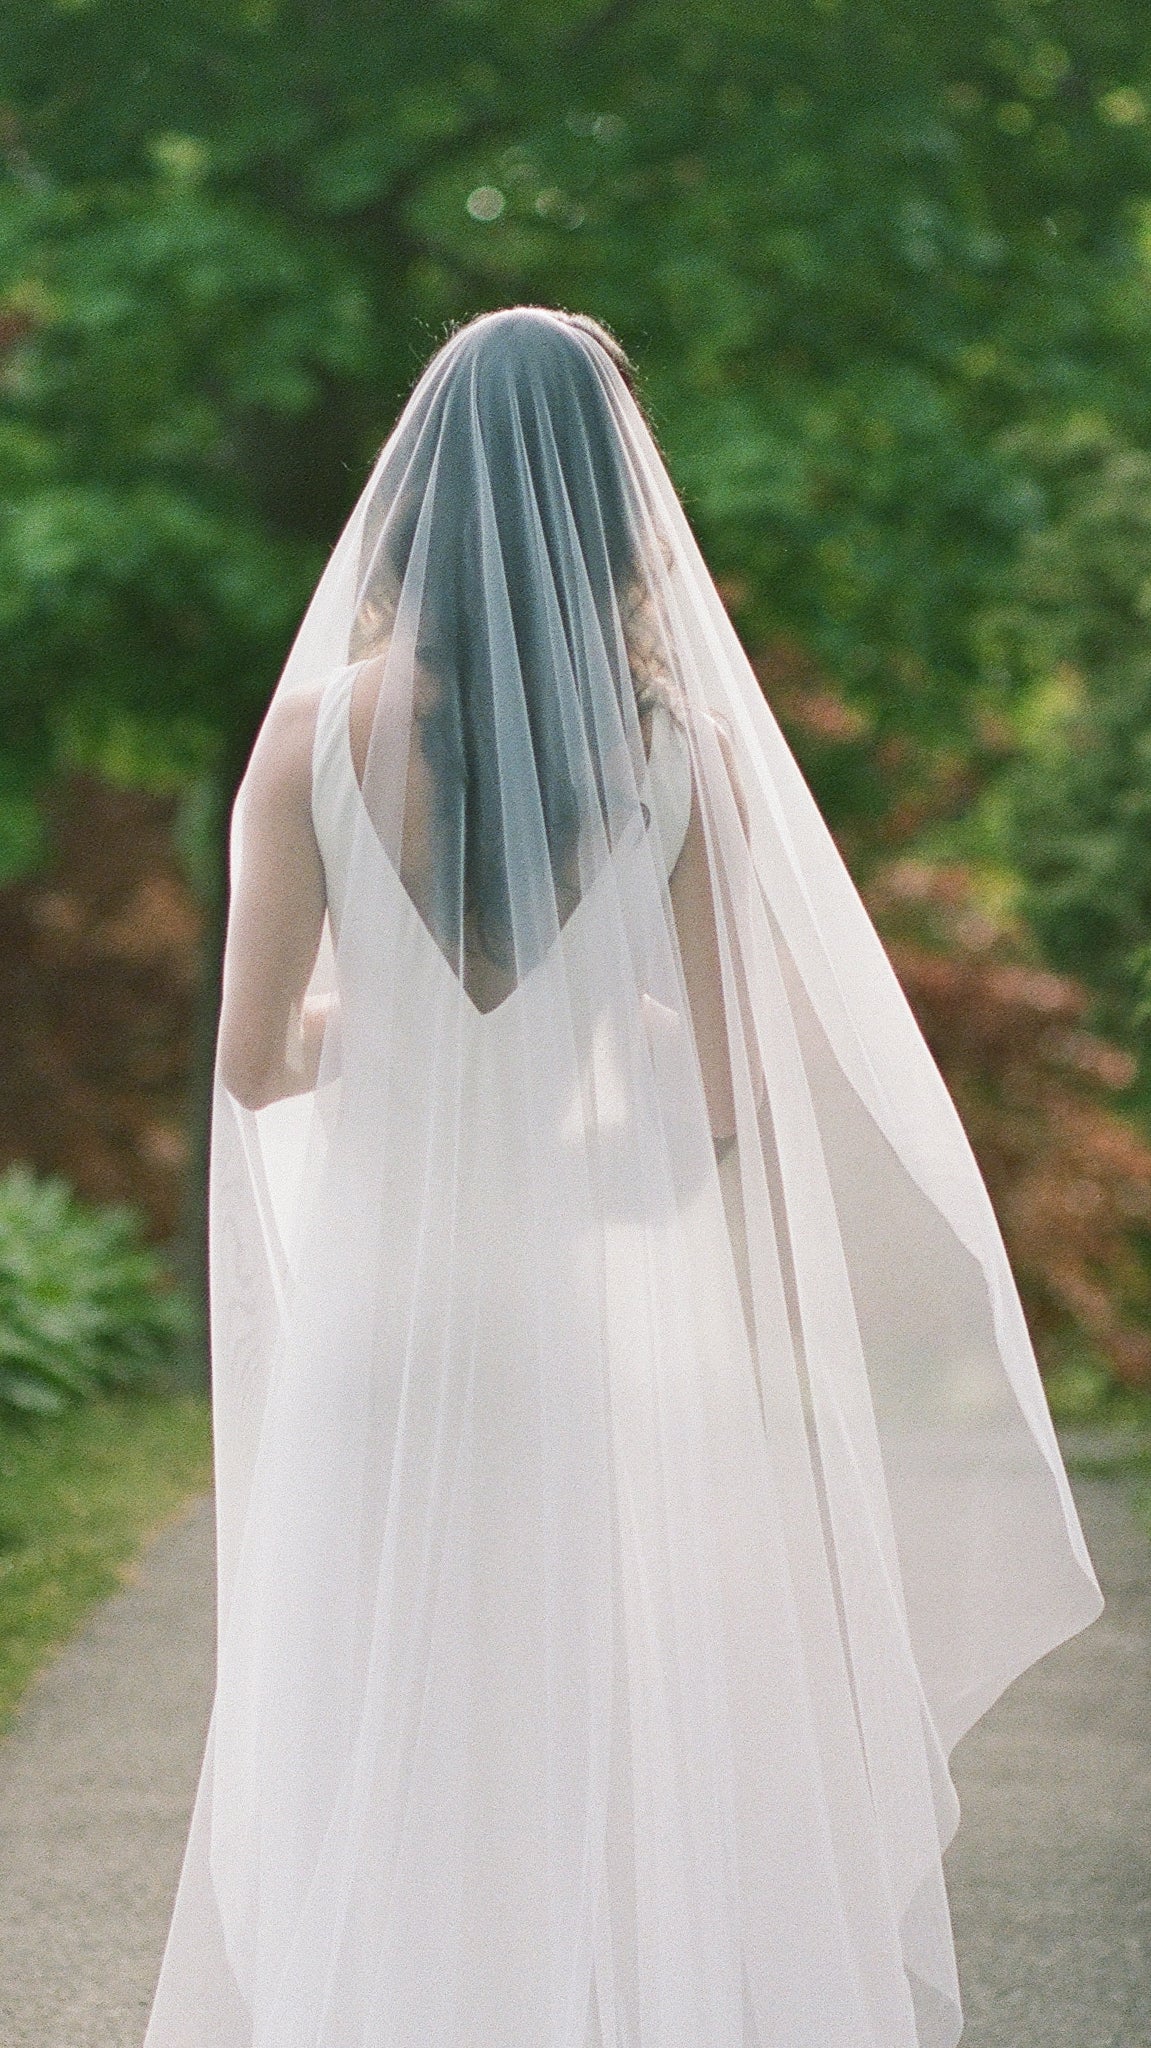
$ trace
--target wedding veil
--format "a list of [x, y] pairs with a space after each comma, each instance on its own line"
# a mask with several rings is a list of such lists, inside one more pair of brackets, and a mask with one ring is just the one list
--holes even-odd
[[958, 1818], [946, 1754], [1019, 1671], [1092, 1618], [1101, 1607], [997, 1225], [957, 1116], [860, 901], [737, 641], [640, 410], [608, 346], [572, 316], [521, 307], [484, 316], [452, 335], [423, 372], [327, 564], [276, 690], [236, 803], [211, 1175], [211, 1290], [219, 1561], [218, 1681], [212, 1728], [147, 2048], [925, 2048], [951, 2048], [961, 2023], [940, 1855]]

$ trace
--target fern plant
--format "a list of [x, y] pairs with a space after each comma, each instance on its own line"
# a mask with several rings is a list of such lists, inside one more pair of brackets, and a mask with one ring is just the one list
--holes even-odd
[[173, 1355], [187, 1328], [187, 1303], [167, 1279], [161, 1260], [141, 1241], [139, 1218], [126, 1207], [96, 1207], [82, 1202], [64, 1180], [14, 1165], [0, 1176], [0, 1416], [52, 1414], [103, 1389], [137, 1387], [153, 1380]]

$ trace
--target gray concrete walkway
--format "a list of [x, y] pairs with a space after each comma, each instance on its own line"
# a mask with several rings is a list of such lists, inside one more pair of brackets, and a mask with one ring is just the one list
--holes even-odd
[[152, 1541], [131, 1584], [98, 1609], [28, 1693], [14, 1730], [0, 1744], [0, 2048], [140, 2048], [175, 1890], [210, 1705], [214, 1617], [211, 1502], [202, 1500]]
[[[1119, 1480], [1076, 1481], [1085, 1529], [1110, 1604], [1103, 1618], [1020, 1680], [955, 1754], [964, 1821], [947, 1861], [967, 2019], [963, 2048], [1151, 2048], [1151, 1549], [1133, 1521]], [[99, 1610], [32, 1689], [13, 1734], [0, 1746], [0, 2048], [139, 2048], [170, 1911], [210, 1701], [212, 1614], [210, 1511], [203, 1501], [151, 1544], [133, 1583]]]
[[1108, 1604], [1098, 1620], [1019, 1679], [954, 1753], [954, 1775], [964, 1817], [946, 1861], [966, 2018], [963, 2048], [1151, 2048], [1151, 1547], [1130, 1513], [1127, 1488], [1120, 1477], [1086, 1480], [1072, 1476], [1085, 1534]]

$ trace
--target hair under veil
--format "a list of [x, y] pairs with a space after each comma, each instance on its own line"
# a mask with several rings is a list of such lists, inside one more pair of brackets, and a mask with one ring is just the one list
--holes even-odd
[[620, 363], [590, 324], [542, 308], [489, 313], [454, 334], [428, 364], [367, 481], [303, 620], [236, 800], [211, 1173], [211, 1288], [219, 1582], [218, 1676], [211, 1730], [146, 2048], [952, 2048], [962, 2024], [940, 1855], [958, 1819], [947, 1753], [1019, 1671], [1096, 1615], [1100, 1603], [996, 1221], [958, 1119], [865, 913], [725, 613]]
[[[582, 805], [568, 753], [555, 674], [557, 651], [575, 685], [584, 716], [594, 708], [583, 638], [589, 630], [622, 707], [625, 690], [634, 689], [635, 635], [645, 593], [643, 551], [631, 517], [624, 456], [606, 393], [590, 356], [572, 343], [568, 326], [539, 320], [518, 323], [498, 348], [479, 352], [470, 381], [445, 386], [435, 410], [435, 439], [425, 431], [412, 445], [396, 503], [379, 492], [362, 535], [359, 592], [348, 658], [364, 659], [387, 644], [435, 466], [431, 567], [424, 572], [415, 657], [429, 690], [418, 712], [421, 748], [433, 774], [431, 840], [442, 852], [459, 822], [461, 902], [442, 906], [448, 925], [436, 933], [447, 951], [461, 942], [452, 918], [473, 920], [481, 946], [498, 959], [509, 954], [511, 912], [496, 724], [500, 709], [499, 679], [492, 671], [504, 652], [500, 636], [475, 630], [490, 606], [491, 553], [483, 547], [476, 446], [489, 477], [517, 476], [516, 491], [491, 490], [491, 541], [499, 560], [505, 631], [518, 672], [553, 882], [563, 896], [567, 866], [582, 826]], [[541, 604], [541, 565], [547, 574], [552, 605]], [[601, 765], [592, 743], [587, 762], [598, 783]], [[567, 551], [578, 534], [579, 577]], [[451, 860], [433, 857], [445, 877]]]

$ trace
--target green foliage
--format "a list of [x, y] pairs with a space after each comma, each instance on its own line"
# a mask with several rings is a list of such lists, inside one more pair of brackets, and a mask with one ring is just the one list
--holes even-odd
[[[694, 0], [198, 0], [5, 0], [0, 38], [0, 878], [38, 855], [37, 790], [66, 761], [182, 791], [179, 850], [218, 934], [226, 804], [311, 586], [416, 373], [454, 321], [523, 299], [584, 308], [611, 323], [634, 356], [675, 482], [822, 805], [862, 875], [918, 836], [1021, 878], [1023, 907], [1050, 960], [1089, 979], [1111, 1023], [1142, 1050], [1151, 1045], [1151, 671], [1145, 651], [1151, 569], [1151, 47], [1144, 0]], [[79, 1355], [65, 1347], [40, 1379], [21, 1366], [22, 1399], [64, 1399]], [[208, 1074], [211, 983], [206, 977], [201, 1067]]]
[[21, 876], [36, 866], [45, 849], [46, 835], [40, 810], [32, 797], [20, 784], [20, 777], [5, 773], [6, 764], [0, 756], [0, 886]]
[[[81, 8], [12, 0], [0, 22], [0, 101], [8, 176], [0, 186], [0, 605], [5, 746], [32, 782], [76, 724], [173, 714], [201, 726], [223, 762], [242, 754], [314, 575], [417, 367], [449, 322], [518, 297], [582, 305], [610, 319], [638, 355], [671, 464], [750, 637], [796, 634], [839, 680], [862, 715], [861, 749], [891, 738], [974, 749], [1001, 688], [974, 646], [971, 621], [1008, 586], [1018, 548], [1047, 515], [1037, 470], [1008, 429], [1089, 402], [1141, 436], [1148, 416], [1146, 262], [1132, 200], [1151, 189], [1151, 57], [1139, 0], [945, 0], [928, 10], [910, 0], [780, 0], [767, 12], [738, 0], [702, 0], [688, 12], [666, 0], [440, 0], [416, 10], [392, 0], [269, 0], [233, 9], [195, 0], [174, 20], [163, 0], [90, 0]], [[875, 808], [867, 775], [829, 784], [827, 801]]]
[[1128, 447], [1104, 421], [1090, 416], [1070, 420], [1057, 432], [1031, 436], [1033, 456], [1044, 464], [1053, 516], [1024, 548], [1012, 601], [984, 622], [988, 657], [1012, 670], [1020, 689], [1020, 757], [1012, 772], [1004, 814], [1006, 848], [1023, 880], [1022, 907], [1052, 963], [1081, 977], [1100, 993], [1106, 1021], [1145, 1056], [1151, 1049], [1151, 709], [1151, 454]]
[[99, 1390], [148, 1385], [171, 1359], [187, 1325], [183, 1299], [167, 1284], [159, 1258], [140, 1244], [137, 1218], [122, 1208], [94, 1208], [80, 1203], [62, 1179], [37, 1177], [22, 1167], [11, 1167], [0, 1179], [0, 1415], [51, 1415]]
[[415, 373], [452, 322], [515, 299], [583, 306], [611, 322], [636, 356], [670, 466], [749, 644], [799, 646], [845, 707], [834, 738], [800, 719], [791, 734], [823, 806], [859, 860], [933, 813], [953, 833], [1020, 733], [1025, 763], [995, 798], [1003, 848], [1024, 870], [1027, 912], [1053, 961], [1090, 977], [1129, 1036], [1146, 1030], [1148, 898], [1143, 468], [1151, 440], [1151, 49], [1143, 0], [773, 0], [696, 0], [433, 0], [417, 9], [393, 0], [189, 0], [176, 19], [165, 0], [8, 1], [0, 33], [0, 862], [34, 857], [34, 790], [63, 757], [192, 784], [183, 837], [206, 898], [222, 856], [218, 820], [314, 578]]
[[19, 1429], [0, 1427], [0, 1727], [2, 1731], [25, 1685], [52, 1650], [73, 1631], [93, 1603], [116, 1590], [144, 1538], [211, 1482], [210, 1418], [207, 1401], [153, 1394], [100, 1397], [50, 1418], [27, 1418]]

